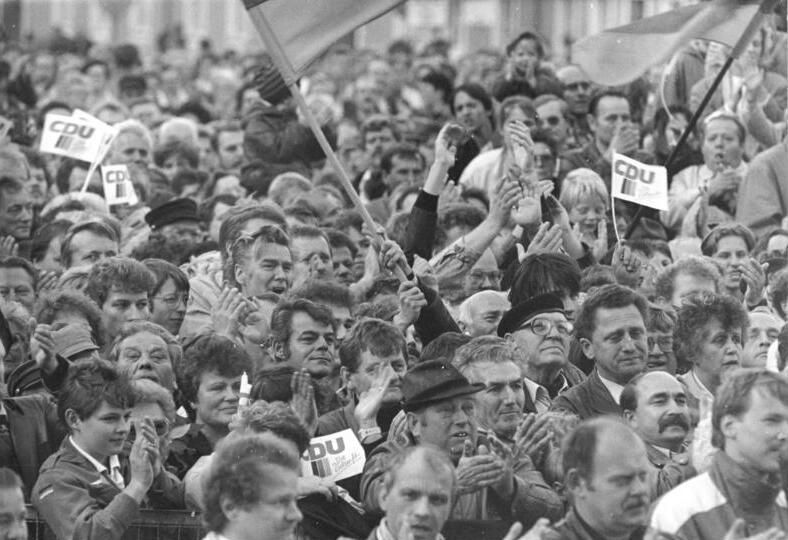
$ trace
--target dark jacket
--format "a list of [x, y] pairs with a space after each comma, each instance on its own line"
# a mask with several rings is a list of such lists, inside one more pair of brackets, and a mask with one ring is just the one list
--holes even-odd
[[595, 369], [588, 378], [579, 384], [558, 395], [552, 404], [551, 410], [565, 411], [577, 415], [582, 420], [598, 416], [609, 415], [620, 416], [622, 412], [620, 406], [616, 403], [608, 390], [599, 378], [598, 373]]
[[414, 327], [424, 346], [445, 332], [453, 332], [462, 333], [456, 322], [452, 317], [437, 291], [418, 282], [418, 284], [428, 304], [422, 308], [419, 317], [414, 323]]
[[[33, 504], [59, 540], [80, 540], [84, 539], [107, 540], [120, 539], [139, 514], [140, 505], [114, 484], [106, 474], [102, 474], [66, 439], [59, 451], [45, 461], [33, 490], [32, 497]], [[162, 469], [149, 492], [149, 496], [154, 494], [171, 502], [170, 507], [184, 508], [182, 483]]]
[[665, 454], [651, 444], [646, 444], [647, 454], [650, 463], [655, 467], [656, 473], [651, 480], [651, 500], [655, 500], [686, 480], [695, 476], [697, 472], [693, 466], [689, 462], [689, 458], [685, 455], [670, 457]]
[[417, 255], [424, 259], [428, 260], [432, 257], [438, 221], [437, 209], [439, 197], [425, 192], [421, 189], [409, 215], [409, 219], [406, 232], [406, 241], [403, 249], [409, 264], [413, 264], [413, 256]]
[[[612, 164], [605, 159], [598, 149], [594, 140], [592, 140], [582, 148], [565, 153], [563, 159], [567, 171], [585, 167], [591, 169], [601, 176], [609, 193], [611, 189], [611, 182]], [[642, 163], [649, 164], [653, 163], [654, 159], [651, 154], [642, 150], [638, 150], [629, 157]]]
[[[538, 517], [557, 519], [563, 512], [563, 505], [556, 493], [547, 486], [539, 473], [533, 469], [533, 465], [528, 460], [514, 466], [515, 493], [510, 501], [504, 501], [491, 489], [481, 490], [456, 497], [450, 519], [480, 519], [501, 520], [514, 519], [526, 524], [533, 524]], [[402, 433], [394, 439], [379, 445], [368, 457], [361, 480], [361, 502], [369, 512], [379, 512], [379, 493], [383, 483], [384, 475], [393, 457], [403, 449], [417, 444], [408, 433]], [[480, 434], [477, 444], [489, 444]], [[482, 496], [486, 491], [487, 497]]]
[[66, 433], [57, 416], [57, 407], [53, 398], [47, 394], [32, 395], [3, 399], [3, 406], [6, 412], [13, 449], [19, 469], [19, 473], [23, 481], [25, 498], [29, 499], [30, 491], [35, 483], [42, 465], [53, 453], [57, 451]]
[[[299, 123], [294, 109], [278, 106], [274, 107], [259, 105], [250, 110], [244, 124], [244, 152], [247, 159], [251, 161], [256, 160], [279, 164], [296, 162], [308, 165], [313, 162], [324, 159], [324, 154], [310, 128]], [[325, 127], [324, 132], [332, 146], [335, 142], [333, 133]]]
[[[556, 524], [542, 535], [542, 540], [603, 540], [602, 536], [587, 525], [577, 514], [572, 507], [564, 519]], [[640, 540], [644, 537], [645, 529], [646, 528], [642, 527], [635, 530], [630, 536], [630, 540]]]

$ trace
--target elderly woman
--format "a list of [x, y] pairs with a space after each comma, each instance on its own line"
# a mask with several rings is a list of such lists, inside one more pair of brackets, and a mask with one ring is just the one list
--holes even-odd
[[[704, 164], [687, 167], [675, 175], [669, 189], [669, 210], [661, 212], [661, 221], [669, 229], [678, 233], [687, 219], [696, 219], [702, 204], [717, 207], [730, 217], [735, 213], [738, 186], [746, 175], [747, 165], [743, 160], [746, 130], [736, 116], [726, 113], [714, 113], [706, 118], [701, 125], [701, 139]], [[686, 232], [697, 231], [697, 223], [687, 223]], [[699, 236], [697, 232], [692, 236]]]
[[747, 313], [739, 302], [727, 295], [699, 292], [686, 297], [678, 310], [673, 336], [678, 361], [692, 366], [687, 373], [678, 377], [687, 386], [689, 406], [697, 412], [701, 403], [713, 401], [714, 395], [726, 376], [741, 366], [743, 341], [748, 322]]
[[122, 327], [109, 352], [108, 358], [117, 365], [120, 371], [125, 373], [133, 380], [147, 379], [159, 384], [171, 392], [175, 390], [175, 370], [182, 364], [183, 354], [181, 346], [172, 334], [162, 327], [154, 323], [146, 321], [136, 321], [127, 323]]

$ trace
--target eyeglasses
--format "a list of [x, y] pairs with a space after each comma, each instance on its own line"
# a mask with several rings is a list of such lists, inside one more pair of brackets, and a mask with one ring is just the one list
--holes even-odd
[[655, 338], [647, 337], [648, 350], [652, 350], [655, 344], [659, 346], [660, 350], [664, 352], [672, 352], [673, 348], [673, 338], [669, 336], [663, 336]]
[[168, 307], [172, 309], [176, 308], [182, 301], [184, 305], [188, 305], [189, 297], [188, 293], [179, 293], [165, 296], [157, 296], [153, 297], [154, 300], [161, 301]]
[[556, 328], [560, 335], [570, 335], [573, 330], [573, 325], [567, 321], [553, 321], [549, 319], [537, 317], [519, 327], [518, 330], [530, 328], [533, 333], [537, 335], [544, 336], [550, 333], [553, 328]]
[[564, 85], [565, 90], [574, 91], [582, 90], [587, 91], [591, 88], [591, 83], [584, 81], [578, 81], [580, 82], [569, 83]]

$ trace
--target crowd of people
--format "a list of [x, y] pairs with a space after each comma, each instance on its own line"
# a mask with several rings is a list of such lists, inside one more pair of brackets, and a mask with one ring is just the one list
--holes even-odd
[[[188, 50], [175, 33], [161, 38], [156, 55], [143, 61], [136, 46], [59, 38], [51, 43], [0, 42], [0, 416], [0, 538], [26, 539], [26, 505], [31, 505], [57, 540], [124, 538], [144, 509], [200, 511], [208, 540], [362, 539], [437, 540], [450, 522], [513, 523], [504, 539], [779, 539], [788, 537], [788, 378], [788, 147], [785, 142], [788, 95], [786, 17], [769, 19], [725, 75], [685, 145], [675, 144], [731, 51], [716, 43], [692, 41], [668, 64], [622, 88], [595, 85], [578, 65], [555, 63], [537, 33], [523, 32], [501, 51], [482, 48], [460, 58], [440, 39], [421, 47], [399, 40], [382, 53], [335, 44], [298, 81], [301, 91], [361, 200], [360, 207], [326, 157], [284, 82], [265, 54], [219, 50], [208, 41]], [[38, 151], [45, 116], [84, 110], [118, 130], [103, 164], [126, 165], [139, 202], [108, 206], [99, 172], [89, 175], [90, 163]], [[612, 154], [668, 165], [670, 210], [644, 213], [634, 204], [610, 199]], [[351, 430], [366, 455], [362, 472], [331, 482], [317, 465], [305, 466], [311, 440]]]

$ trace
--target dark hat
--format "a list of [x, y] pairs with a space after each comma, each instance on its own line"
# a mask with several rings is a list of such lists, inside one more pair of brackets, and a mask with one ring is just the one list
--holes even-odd
[[558, 296], [551, 293], [536, 296], [529, 299], [516, 305], [504, 314], [498, 326], [497, 332], [498, 336], [503, 337], [507, 334], [515, 331], [522, 323], [539, 314], [545, 313], [556, 312], [564, 313], [564, 305], [562, 299]]
[[471, 395], [480, 391], [486, 386], [482, 383], [472, 384], [453, 366], [440, 360], [424, 361], [416, 365], [405, 374], [402, 385], [403, 407], [404, 411], [413, 411], [427, 405], [457, 397]]
[[36, 393], [42, 389], [46, 389], [42, 379], [40, 369], [34, 359], [20, 364], [8, 374], [6, 381], [7, 385], [7, 392], [9, 397], [21, 396], [30, 393]]
[[145, 216], [145, 220], [152, 230], [180, 221], [194, 221], [199, 222], [200, 220], [197, 214], [197, 205], [194, 200], [187, 198], [182, 198], [169, 201], [149, 211]]
[[53, 338], [56, 344], [56, 353], [68, 359], [75, 355], [89, 351], [97, 351], [99, 348], [93, 341], [90, 329], [80, 324], [68, 324], [53, 332]]

